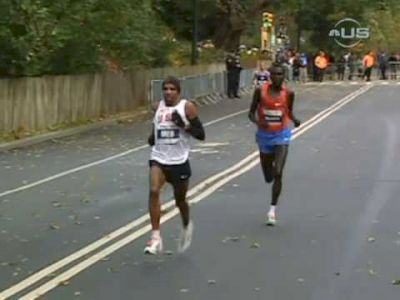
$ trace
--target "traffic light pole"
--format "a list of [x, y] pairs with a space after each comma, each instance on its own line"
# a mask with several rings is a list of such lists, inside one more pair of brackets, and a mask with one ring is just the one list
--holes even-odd
[[192, 0], [193, 17], [192, 32], [192, 48], [191, 63], [192, 65], [196, 65], [197, 63], [198, 53], [197, 46], [198, 26], [198, 13], [197, 0]]

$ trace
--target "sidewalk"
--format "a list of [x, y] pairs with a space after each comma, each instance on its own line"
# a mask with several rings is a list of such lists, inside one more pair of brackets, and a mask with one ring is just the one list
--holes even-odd
[[140, 108], [138, 111], [119, 115], [115, 116], [102, 120], [97, 121], [93, 123], [87, 124], [66, 129], [59, 130], [52, 132], [48, 132], [39, 134], [29, 137], [9, 142], [0, 143], [0, 152], [32, 145], [47, 141], [53, 139], [65, 137], [100, 128], [104, 126], [114, 125], [122, 122], [126, 122], [130, 123], [140, 121], [149, 117], [149, 113], [147, 108]]
[[[140, 122], [150, 118], [150, 113], [147, 107], [140, 107], [137, 111], [129, 113], [117, 115], [103, 120], [96, 121], [96, 122], [80, 126], [59, 130], [52, 132], [48, 132], [17, 140], [9, 142], [0, 143], [0, 152], [33, 145], [54, 139], [61, 138], [78, 134], [106, 126], [115, 125], [122, 122], [132, 123], [135, 122]], [[217, 104], [219, 102], [226, 99], [225, 95], [220, 95], [218, 96], [208, 96], [196, 99], [196, 103], [200, 106]], [[252, 88], [241, 88], [241, 94], [244, 95], [251, 94]]]

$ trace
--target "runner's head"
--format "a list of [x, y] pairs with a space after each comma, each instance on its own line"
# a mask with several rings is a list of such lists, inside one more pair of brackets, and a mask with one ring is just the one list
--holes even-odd
[[270, 70], [270, 74], [272, 85], [273, 86], [279, 88], [282, 86], [284, 79], [284, 69], [281, 64], [277, 63], [275, 63], [271, 66]]
[[260, 65], [260, 69], [261, 71], [265, 71], [268, 70], [268, 63], [265, 61], [261, 61]]
[[179, 99], [181, 90], [180, 81], [175, 77], [170, 76], [166, 78], [163, 82], [162, 86], [163, 94], [164, 99], [167, 105], [172, 105], [176, 104]]

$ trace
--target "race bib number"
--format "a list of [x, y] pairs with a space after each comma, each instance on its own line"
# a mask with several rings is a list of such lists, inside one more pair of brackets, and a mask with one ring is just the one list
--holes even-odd
[[180, 130], [178, 129], [158, 129], [157, 132], [157, 137], [158, 141], [162, 144], [175, 144], [179, 141], [180, 135]]
[[283, 118], [283, 112], [280, 110], [264, 110], [264, 119], [266, 122], [273, 123], [281, 123]]

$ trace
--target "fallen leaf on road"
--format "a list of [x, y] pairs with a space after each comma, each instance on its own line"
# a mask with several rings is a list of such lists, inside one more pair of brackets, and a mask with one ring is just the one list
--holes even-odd
[[223, 239], [224, 244], [225, 243], [229, 241], [236, 242], [240, 241], [240, 237], [238, 236], [234, 236], [236, 237], [227, 237]]
[[54, 230], [58, 230], [62, 227], [60, 225], [53, 223], [52, 223], [49, 225], [50, 229]]
[[208, 284], [211, 285], [212, 285], [216, 284], [216, 280], [208, 280]]
[[61, 203], [57, 201], [53, 201], [52, 204], [53, 207], [57, 208], [62, 206], [62, 204]]
[[112, 267], [108, 267], [107, 270], [108, 272], [113, 273], [117, 273], [118, 271]]
[[376, 241], [376, 238], [371, 236], [371, 237], [368, 238], [368, 242], [372, 242]]
[[394, 285], [400, 285], [400, 279], [395, 279], [397, 280], [393, 280], [392, 283]]
[[297, 282], [302, 283], [306, 282], [304, 281], [306, 280], [302, 278], [298, 278], [297, 281]]
[[67, 286], [71, 283], [67, 280], [63, 280], [65, 281], [62, 281], [58, 284], [62, 286]]
[[187, 289], [183, 288], [185, 289], [180, 289], [181, 294], [182, 293], [186, 293], [189, 292], [189, 289]]
[[89, 196], [85, 196], [85, 197], [81, 199], [81, 202], [85, 204], [89, 204], [91, 201], [90, 197]]
[[377, 274], [375, 270], [374, 269], [370, 269], [369, 268], [368, 273], [370, 276], [375, 276]]
[[260, 244], [256, 242], [252, 244], [251, 247], [251, 248], [256, 249], [260, 248]]
[[78, 291], [74, 293], [74, 296], [80, 296], [81, 294], [82, 293]]

